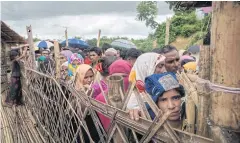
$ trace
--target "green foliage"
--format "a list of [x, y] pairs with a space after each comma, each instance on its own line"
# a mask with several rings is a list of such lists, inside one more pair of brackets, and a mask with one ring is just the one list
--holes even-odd
[[[190, 37], [192, 35], [197, 32], [204, 31], [204, 33], [207, 29], [208, 22], [210, 17], [208, 16], [206, 17], [202, 20], [198, 20], [196, 16], [195, 11], [193, 11], [189, 13], [189, 11], [185, 12], [183, 11], [179, 11], [175, 13], [175, 14], [171, 19], [170, 29], [169, 40], [170, 43], [175, 41], [178, 36], [186, 37]], [[165, 43], [165, 36], [166, 24], [164, 21], [163, 23], [159, 24], [154, 34], [158, 40], [158, 44], [161, 48]]]
[[189, 37], [190, 36], [197, 31], [198, 31], [201, 29], [194, 25], [186, 24], [188, 25], [183, 25], [181, 28], [181, 34], [180, 35], [185, 37]]
[[145, 38], [147, 39], [142, 39], [132, 40], [132, 41], [138, 48], [139, 49], [145, 52], [151, 51], [153, 47], [152, 47], [154, 39], [152, 38], [154, 37], [149, 36], [151, 37]]
[[186, 48], [192, 45], [196, 45], [200, 40], [202, 40], [207, 33], [206, 31], [202, 32], [200, 31], [196, 33], [195, 33], [191, 39], [191, 40], [189, 44]]
[[147, 27], [152, 27], [150, 28], [154, 29], [156, 28], [158, 24], [155, 20], [155, 19], [157, 16], [158, 11], [157, 6], [157, 2], [155, 1], [143, 1], [139, 3], [137, 7], [137, 20], [141, 21], [145, 21], [145, 23]]
[[[126, 37], [107, 37], [105, 36], [101, 37], [100, 42], [100, 47], [102, 47], [103, 43], [107, 43], [111, 44], [114, 40], [121, 39], [131, 40], [131, 42], [133, 42], [137, 47], [139, 49], [145, 52], [151, 51], [152, 49], [152, 47], [154, 39], [154, 34], [149, 34], [149, 36], [145, 39], [132, 39], [134, 38], [129, 39]], [[97, 39], [95, 38], [91, 38], [93, 39], [87, 39], [88, 44], [92, 47], [97, 45]], [[123, 56], [126, 51], [126, 49], [119, 47], [113, 47], [121, 51], [121, 53]]]
[[191, 12], [195, 10], [195, 8], [193, 7], [183, 7], [179, 5], [184, 1], [167, 1], [165, 2], [169, 4], [169, 8], [173, 10], [175, 13], [176, 14], [178, 14], [179, 11], [180, 13], [184, 11], [185, 12]]
[[81, 40], [83, 38], [80, 36], [76, 36], [73, 38]]
[[37, 38], [33, 38], [33, 42], [41, 41], [41, 39]]

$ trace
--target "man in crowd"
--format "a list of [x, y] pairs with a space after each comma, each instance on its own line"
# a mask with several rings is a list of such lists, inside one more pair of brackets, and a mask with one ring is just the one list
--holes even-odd
[[133, 48], [132, 48], [128, 50], [126, 54], [125, 59], [133, 66], [136, 60], [142, 53], [140, 50]]

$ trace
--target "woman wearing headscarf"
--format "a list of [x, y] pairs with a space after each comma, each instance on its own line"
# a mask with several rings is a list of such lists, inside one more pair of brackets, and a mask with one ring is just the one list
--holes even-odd
[[69, 81], [68, 70], [68, 62], [67, 61], [65, 62], [61, 65], [60, 71], [61, 69], [61, 74], [60, 72], [61, 76], [61, 80], [64, 82], [65, 82]]
[[[184, 88], [183, 87], [178, 81], [175, 73], [171, 72], [167, 72], [167, 73], [158, 74], [154, 74], [146, 78], [145, 83], [146, 90], [149, 94], [160, 110], [161, 109], [163, 112], [163, 114], [169, 112], [170, 112], [168, 119], [167, 119], [172, 127], [182, 129], [182, 123], [184, 114], [184, 110], [183, 110], [181, 98], [185, 96]], [[155, 114], [154, 113], [148, 104], [147, 103], [147, 108], [150, 115], [153, 120], [155, 116]]]
[[73, 54], [72, 51], [69, 50], [69, 48], [65, 48], [59, 53], [62, 55], [66, 58], [67, 61], [70, 59], [72, 54]]
[[94, 78], [94, 74], [93, 70], [91, 66], [86, 64], [83, 64], [79, 65], [76, 71], [76, 74], [74, 78], [74, 86], [77, 91], [84, 91], [88, 90], [90, 86], [93, 82]]
[[5, 99], [6, 106], [11, 107], [12, 107], [13, 104], [22, 104], [21, 98], [22, 96], [21, 86], [21, 82], [20, 80], [21, 74], [19, 60], [20, 60], [26, 56], [27, 52], [27, 47], [24, 47], [23, 52], [21, 56], [19, 56], [19, 52], [15, 51], [11, 51], [10, 54], [10, 59], [12, 62], [11, 80], [10, 84], [10, 88], [7, 94], [6, 101]]
[[[123, 77], [124, 89], [126, 92], [127, 90], [129, 85], [129, 81], [128, 80], [130, 72], [132, 67], [130, 63], [124, 60], [118, 60], [114, 62], [110, 65], [109, 70], [109, 75], [119, 75]], [[98, 113], [99, 118], [106, 132], [108, 130], [111, 120], [105, 116], [100, 113]], [[95, 99], [103, 103], [106, 103], [105, 99], [103, 95], [103, 93], [100, 93]], [[106, 96], [108, 92], [108, 89], [107, 88], [104, 92]]]
[[[79, 65], [76, 71], [76, 74], [74, 80], [74, 87], [76, 91], [82, 91], [86, 93], [88, 91], [90, 91], [91, 84], [93, 83], [94, 78], [94, 74], [93, 70], [91, 66], [86, 64], [83, 64]], [[91, 133], [90, 135], [94, 142], [98, 142], [100, 139], [95, 126], [92, 118], [90, 114], [86, 115], [85, 119], [88, 129]], [[90, 142], [89, 138], [87, 134], [83, 128], [82, 127], [82, 131], [85, 142]], [[76, 110], [80, 110], [82, 109], [78, 109]], [[79, 141], [79, 136], [78, 139]], [[84, 111], [83, 109], [82, 111]], [[83, 108], [84, 110], [84, 107]]]
[[68, 74], [70, 77], [74, 77], [76, 72], [76, 70], [79, 66], [79, 65], [84, 63], [84, 59], [83, 58], [80, 54], [75, 53], [71, 55], [68, 66]]
[[[132, 69], [129, 77], [129, 81], [132, 83], [136, 82], [136, 88], [140, 93], [145, 92], [145, 86], [144, 81], [146, 77], [151, 75], [155, 73], [161, 73], [166, 72], [165, 67], [165, 57], [162, 55], [155, 53], [145, 53], [140, 56], [139, 56], [134, 65]], [[129, 111], [130, 116], [133, 120], [135, 118], [137, 121], [139, 117], [138, 114], [140, 108], [138, 104], [136, 96], [133, 91], [133, 93], [132, 92], [131, 96], [128, 103], [127, 108]], [[138, 116], [133, 116], [136, 115]]]

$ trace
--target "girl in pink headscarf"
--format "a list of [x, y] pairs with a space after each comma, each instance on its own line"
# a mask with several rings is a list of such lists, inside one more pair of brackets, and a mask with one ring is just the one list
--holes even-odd
[[84, 59], [83, 58], [80, 54], [75, 53], [71, 55], [68, 66], [68, 76], [73, 77], [75, 76], [76, 70], [77, 69], [79, 65], [84, 63]]
[[[124, 60], [118, 60], [114, 62], [110, 65], [109, 70], [109, 75], [119, 75], [123, 77], [124, 86], [124, 90], [127, 91], [129, 83], [128, 79], [129, 77], [130, 72], [132, 67], [130, 63]], [[111, 120], [107, 117], [103, 115], [100, 113], [98, 113], [98, 115], [103, 126], [106, 132], [108, 130]], [[106, 103], [105, 99], [102, 93], [98, 95], [95, 99], [101, 102]], [[107, 95], [108, 89], [107, 88], [104, 92], [106, 96]]]

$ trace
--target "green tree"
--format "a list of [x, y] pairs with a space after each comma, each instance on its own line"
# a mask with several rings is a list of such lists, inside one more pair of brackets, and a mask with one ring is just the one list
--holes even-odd
[[34, 39], [33, 37], [33, 42], [41, 41], [42, 40], [36, 37]]
[[73, 38], [78, 39], [82, 39], [82, 37], [80, 36], [76, 36]]
[[[201, 31], [203, 26], [207, 24], [205, 24], [206, 23], [204, 19], [204, 23], [202, 21], [197, 19], [195, 12], [196, 11], [193, 11], [189, 13], [189, 11], [178, 11], [176, 15], [175, 13], [174, 15], [171, 19], [170, 29], [169, 40], [170, 43], [175, 41], [178, 36], [187, 37], [191, 36], [192, 35], [197, 32], [199, 32]], [[157, 28], [154, 33], [156, 38], [157, 38], [158, 44], [161, 48], [164, 45], [165, 41], [165, 35], [166, 23], [164, 22], [160, 24], [159, 24]]]
[[159, 25], [158, 24], [155, 20], [155, 19], [157, 16], [158, 9], [157, 6], [157, 2], [155, 1], [144, 1], [140, 2], [137, 6], [137, 20], [141, 21], [145, 21], [145, 23], [147, 27], [151, 27], [153, 29], [157, 29], [155, 28]]
[[169, 4], [169, 8], [173, 10], [175, 13], [176, 14], [178, 15], [179, 14], [182, 12], [191, 12], [195, 10], [195, 8], [193, 7], [182, 7], [181, 4], [183, 1], [167, 1], [165, 2]]

